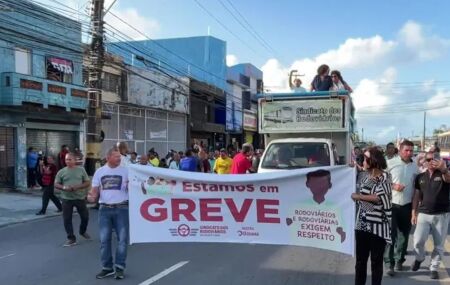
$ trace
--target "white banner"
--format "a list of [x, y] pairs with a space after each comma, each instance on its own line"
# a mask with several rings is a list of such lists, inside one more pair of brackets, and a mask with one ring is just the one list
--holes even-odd
[[284, 132], [297, 131], [330, 130], [343, 130], [343, 102], [339, 99], [328, 99], [308, 100], [304, 100], [288, 101], [288, 100], [260, 102], [261, 111], [260, 116], [261, 120], [260, 125], [260, 133]]
[[354, 218], [355, 212], [354, 203], [350, 197], [355, 188], [355, 170], [346, 166], [314, 168], [260, 174], [238, 175], [223, 175], [196, 173], [135, 165], [130, 167], [130, 182], [129, 186], [130, 202], [130, 243], [157, 242], [223, 242], [273, 244], [307, 246], [331, 250], [351, 255], [354, 253]]

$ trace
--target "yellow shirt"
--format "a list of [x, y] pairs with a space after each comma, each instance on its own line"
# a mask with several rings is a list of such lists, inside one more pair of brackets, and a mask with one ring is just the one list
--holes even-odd
[[151, 164], [155, 167], [158, 167], [160, 162], [158, 158], [154, 157], [156, 158], [149, 160], [150, 164]]
[[227, 157], [224, 159], [220, 157], [216, 159], [214, 167], [214, 171], [218, 173], [219, 174], [229, 174], [231, 170], [232, 160], [231, 158]]

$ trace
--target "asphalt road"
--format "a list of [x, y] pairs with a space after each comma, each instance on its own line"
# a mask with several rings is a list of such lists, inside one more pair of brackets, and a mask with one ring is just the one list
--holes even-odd
[[[96, 210], [91, 210], [91, 221], [87, 231], [94, 237], [92, 241], [79, 240], [78, 246], [67, 248], [62, 247], [65, 237], [62, 221], [60, 216], [0, 228], [0, 284], [16, 285], [45, 284], [69, 285], [74, 284], [107, 284], [111, 283], [132, 284], [187, 285], [215, 284], [220, 285], [243, 284], [274, 285], [278, 284], [339, 285], [353, 284], [354, 272], [354, 258], [325, 250], [288, 246], [204, 243], [177, 243], [137, 244], [129, 247], [125, 279], [119, 281], [111, 278], [96, 281], [95, 276], [100, 269], [97, 215]], [[383, 285], [449, 284], [448, 272], [443, 268], [440, 273], [442, 279], [438, 281], [429, 280], [425, 262], [423, 268], [418, 272], [405, 271], [392, 278], [384, 277]], [[450, 265], [450, 257], [447, 253], [444, 261], [446, 265]], [[409, 254], [406, 264], [409, 265], [414, 258]], [[80, 224], [77, 216], [74, 220], [75, 229]], [[367, 284], [371, 284], [369, 275]]]

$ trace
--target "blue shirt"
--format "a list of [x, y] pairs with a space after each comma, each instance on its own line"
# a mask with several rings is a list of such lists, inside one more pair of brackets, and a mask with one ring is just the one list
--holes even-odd
[[196, 158], [191, 156], [192, 157], [186, 157], [182, 159], [181, 160], [179, 166], [179, 170], [186, 171], [196, 172], [197, 170], [197, 166], [198, 162]]
[[28, 152], [27, 157], [27, 167], [30, 168], [35, 168], [37, 166], [38, 158], [38, 154], [35, 152]]
[[329, 91], [333, 84], [331, 77], [328, 75], [327, 74], [322, 81], [319, 75], [316, 75], [311, 83], [313, 87], [313, 90], [318, 91]]

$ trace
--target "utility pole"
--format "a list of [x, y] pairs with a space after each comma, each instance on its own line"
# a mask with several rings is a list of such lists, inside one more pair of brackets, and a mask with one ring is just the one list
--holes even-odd
[[104, 14], [104, 0], [92, 0], [91, 5], [91, 29], [92, 41], [90, 46], [89, 59], [89, 79], [88, 100], [89, 102], [87, 118], [87, 133], [86, 131], [87, 148], [86, 169], [89, 175], [93, 175], [96, 168], [96, 163], [100, 161], [100, 156], [101, 142], [103, 141], [101, 116], [102, 112], [102, 83], [101, 79], [104, 62], [104, 24], [103, 20]]
[[424, 111], [423, 125], [423, 129], [422, 144], [422, 151], [425, 151], [425, 147], [426, 131], [426, 111]]

